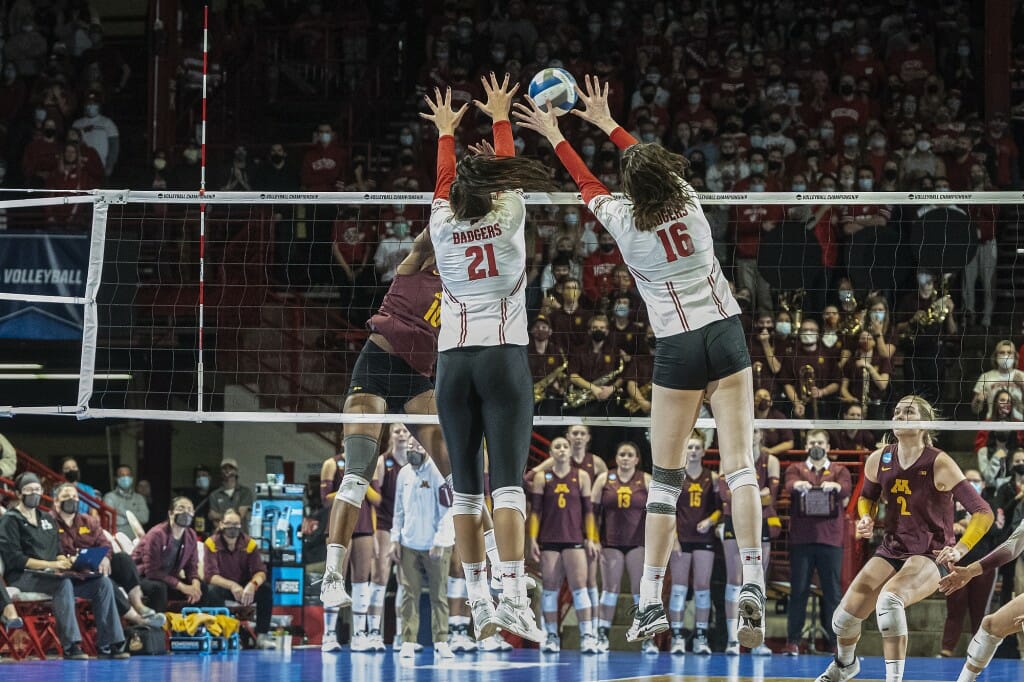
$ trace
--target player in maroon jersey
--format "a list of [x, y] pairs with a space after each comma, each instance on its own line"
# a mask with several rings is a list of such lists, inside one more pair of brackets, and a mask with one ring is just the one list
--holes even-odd
[[[978, 631], [968, 646], [967, 659], [956, 682], [975, 682], [979, 674], [989, 663], [1004, 638], [1016, 632], [1019, 636], [1024, 624], [1024, 594], [1018, 594], [1013, 600], [1003, 605], [997, 612], [985, 616]], [[941, 579], [939, 585], [940, 591], [948, 595], [958, 590], [974, 578], [988, 572], [993, 572], [999, 567], [1017, 559], [1024, 550], [1024, 522], [1023, 520], [1005, 541], [982, 558], [966, 566], [953, 566], [950, 573]]]
[[[865, 464], [863, 489], [858, 504], [857, 538], [870, 538], [873, 534], [875, 506], [881, 497], [887, 504], [883, 540], [878, 549], [853, 580], [833, 616], [833, 628], [837, 636], [837, 655], [817, 682], [846, 682], [859, 672], [860, 664], [854, 652], [861, 633], [861, 622], [874, 610], [882, 638], [887, 682], [902, 682], [907, 647], [907, 623], [905, 607], [929, 597], [937, 589], [941, 577], [985, 535], [993, 520], [991, 509], [966, 479], [954, 460], [946, 453], [934, 447], [931, 434], [927, 430], [901, 427], [900, 422], [936, 419], [933, 408], [925, 399], [913, 395], [902, 398], [895, 407], [893, 433], [897, 441], [871, 453]], [[958, 543], [953, 532], [954, 498], [973, 516]]]
[[[725, 608], [727, 619], [727, 645], [725, 651], [726, 655], [739, 655], [740, 649], [736, 628], [736, 616], [741, 585], [743, 579], [739, 548], [734, 529], [732, 511], [732, 494], [724, 478], [719, 475], [719, 494], [722, 501], [723, 523], [723, 551], [726, 563], [727, 581], [725, 592]], [[761, 562], [763, 574], [767, 575], [770, 557], [770, 542], [774, 528], [781, 531], [781, 524], [774, 507], [779, 492], [781, 471], [778, 459], [764, 448], [762, 430], [754, 428], [752, 438], [755, 458], [754, 465], [760, 497], [763, 521], [761, 525]], [[763, 642], [751, 651], [756, 655], [771, 655], [771, 651]]]
[[[695, 609], [695, 636], [693, 642], [693, 654], [711, 654], [708, 642], [708, 626], [711, 603], [710, 582], [714, 561], [713, 529], [721, 516], [721, 505], [718, 493], [719, 476], [703, 464], [704, 449], [704, 433], [695, 429], [685, 442], [685, 476], [677, 506], [677, 542], [669, 563], [672, 581], [669, 612], [672, 631], [671, 654], [685, 654], [684, 611], [689, 585], [693, 586]], [[691, 566], [693, 575], [692, 583], [690, 579]]]
[[[616, 467], [597, 476], [592, 487], [591, 499], [600, 528], [600, 561], [602, 584], [600, 606], [593, 606], [598, 612], [598, 647], [601, 652], [607, 652], [609, 647], [608, 636], [616, 607], [624, 568], [628, 569], [634, 601], [639, 601], [639, 583], [642, 572], [643, 558], [644, 522], [646, 515], [647, 492], [652, 476], [639, 470], [641, 452], [634, 442], [622, 442], [616, 449]], [[657, 647], [651, 639], [644, 642], [644, 650], [657, 653]]]
[[[350, 550], [346, 556], [351, 575], [353, 601], [352, 606], [353, 629], [351, 641], [351, 650], [364, 652], [376, 650], [375, 642], [371, 639], [368, 618], [372, 590], [371, 583], [375, 558], [374, 532], [375, 522], [374, 506], [380, 500], [375, 491], [368, 491], [367, 499], [371, 504], [363, 505], [357, 512], [350, 540]], [[325, 459], [322, 465], [320, 490], [321, 500], [324, 506], [332, 505], [342, 481], [346, 470], [346, 460], [343, 453]], [[337, 608], [327, 608], [324, 613], [325, 626], [322, 647], [324, 651], [336, 651], [340, 649], [337, 639]], [[328, 535], [334, 521], [333, 514], [329, 520]], [[345, 565], [341, 564], [341, 575], [345, 574]]]
[[558, 594], [564, 577], [568, 582], [579, 621], [581, 638], [580, 653], [598, 653], [597, 638], [593, 630], [592, 605], [586, 582], [588, 561], [595, 562], [598, 554], [598, 537], [592, 508], [590, 476], [582, 469], [572, 466], [569, 440], [559, 436], [551, 442], [549, 454], [554, 463], [549, 470], [534, 476], [531, 486], [532, 508], [529, 524], [531, 558], [541, 564], [543, 580], [542, 607], [547, 639], [541, 651], [556, 652], [560, 649], [558, 633]]
[[[572, 465], [585, 471], [593, 482], [602, 474], [608, 472], [608, 467], [602, 455], [597, 455], [588, 449], [592, 439], [590, 427], [584, 424], [574, 424], [568, 427], [565, 436], [570, 444]], [[598, 604], [599, 596], [597, 574], [598, 562], [590, 562], [588, 566], [587, 587], [592, 604]], [[529, 484], [535, 474], [548, 471], [555, 463], [549, 457], [529, 471], [524, 478]], [[598, 628], [596, 608], [593, 612], [594, 630]]]

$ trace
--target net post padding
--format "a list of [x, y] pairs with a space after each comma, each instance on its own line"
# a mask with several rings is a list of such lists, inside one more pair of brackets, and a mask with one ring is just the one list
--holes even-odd
[[80, 416], [84, 417], [88, 410], [93, 391], [99, 321], [98, 317], [97, 296], [101, 283], [105, 251], [108, 208], [107, 202], [100, 198], [93, 207], [89, 257], [84, 298], [83, 332], [77, 407], [83, 412]]

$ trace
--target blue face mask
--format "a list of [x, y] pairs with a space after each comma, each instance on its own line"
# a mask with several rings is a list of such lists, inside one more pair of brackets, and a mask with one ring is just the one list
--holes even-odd
[[117, 486], [123, 490], [130, 490], [132, 486], [133, 480], [133, 476], [122, 476], [117, 478]]
[[210, 485], [210, 476], [200, 476], [196, 478], [196, 487], [200, 489], [208, 489]]
[[792, 183], [792, 192], [802, 192], [806, 191], [807, 187], [805, 183]]

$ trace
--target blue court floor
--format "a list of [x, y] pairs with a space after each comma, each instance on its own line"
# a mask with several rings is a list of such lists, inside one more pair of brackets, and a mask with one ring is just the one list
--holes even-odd
[[[656, 656], [622, 652], [582, 657], [574, 651], [542, 656], [535, 650], [519, 650], [505, 654], [464, 655], [436, 663], [429, 648], [410, 662], [399, 660], [396, 654], [351, 654], [346, 650], [336, 654], [321, 654], [319, 648], [294, 649], [290, 654], [252, 651], [223, 655], [182, 655], [134, 658], [128, 661], [67, 662], [56, 660], [0, 664], [0, 680], [16, 682], [35, 680], [62, 682], [81, 680], [108, 682], [206, 681], [210, 682], [298, 680], [302, 681], [375, 682], [379, 680], [402, 680], [460, 682], [538, 682], [635, 680], [639, 682], [773, 682], [777, 680], [812, 680], [826, 668], [829, 658], [815, 656], [755, 658], [748, 655], [727, 658], [723, 655], [674, 657], [665, 653]], [[962, 664], [962, 659], [916, 659], [907, 660], [906, 682], [955, 680]], [[983, 682], [1019, 682], [1024, 679], [1024, 662], [997, 658], [979, 680]], [[884, 680], [884, 663], [878, 658], [863, 659], [859, 680]]]

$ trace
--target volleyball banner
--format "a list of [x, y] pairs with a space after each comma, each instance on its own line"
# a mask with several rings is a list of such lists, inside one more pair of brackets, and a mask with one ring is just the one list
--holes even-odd
[[[0, 292], [10, 295], [48, 297], [81, 297], [85, 290], [90, 241], [88, 235], [31, 234], [0, 234]], [[0, 298], [0, 339], [15, 339], [76, 341], [82, 338], [83, 306], [72, 303], [54, 303], [37, 300], [11, 300], [6, 297]]]

